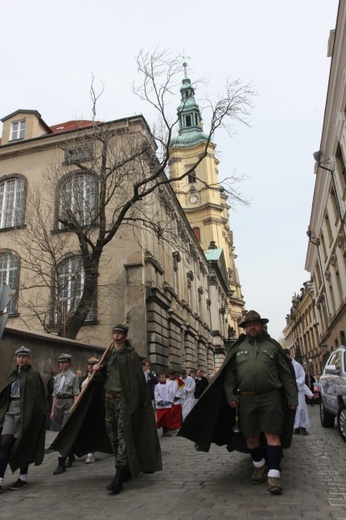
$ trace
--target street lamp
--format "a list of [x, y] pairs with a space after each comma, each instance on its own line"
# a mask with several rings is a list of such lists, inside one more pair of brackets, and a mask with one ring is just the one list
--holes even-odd
[[328, 345], [326, 344], [321, 344], [320, 349], [321, 347], [322, 355], [322, 370], [326, 364], [327, 361], [329, 356]]
[[312, 359], [308, 359], [307, 367], [308, 375], [308, 385], [311, 390], [311, 371]]
[[311, 388], [311, 370], [312, 360], [311, 358], [307, 359], [305, 355], [303, 358], [303, 362], [304, 368], [308, 369], [307, 370], [308, 380], [308, 387]]

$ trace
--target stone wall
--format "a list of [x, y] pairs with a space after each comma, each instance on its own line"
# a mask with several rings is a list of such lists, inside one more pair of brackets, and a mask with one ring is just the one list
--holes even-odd
[[93, 356], [100, 358], [105, 348], [85, 344], [77, 341], [46, 334], [40, 334], [6, 328], [0, 341], [1, 362], [0, 365], [0, 389], [4, 386], [8, 374], [12, 371], [15, 366], [14, 362], [15, 352], [19, 347], [23, 345], [31, 350], [32, 354], [32, 362], [33, 368], [39, 372], [44, 382], [48, 381], [52, 369], [58, 370], [58, 358], [61, 353], [66, 353], [72, 355], [72, 370], [81, 369], [85, 374], [87, 360]]

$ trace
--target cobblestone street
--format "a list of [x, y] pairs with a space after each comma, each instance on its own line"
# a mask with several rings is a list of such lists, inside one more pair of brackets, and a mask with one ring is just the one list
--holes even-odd
[[[3, 492], [1, 498], [1, 520], [13, 518], [28, 519], [45, 519], [49, 517], [58, 520], [69, 518], [86, 520], [97, 519], [135, 520], [145, 518], [152, 520], [174, 519], [193, 516], [199, 520], [227, 518], [233, 520], [274, 518], [282, 520], [294, 518], [346, 520], [346, 482], [345, 445], [336, 429], [322, 429], [319, 420], [319, 406], [309, 407], [311, 427], [309, 436], [295, 435], [291, 449], [285, 452], [282, 467], [283, 496], [270, 496], [265, 484], [258, 486], [251, 485], [252, 466], [248, 455], [237, 453], [229, 454], [226, 449], [213, 446], [209, 453], [196, 452], [192, 442], [178, 437], [160, 438], [162, 447], [164, 471], [151, 475], [142, 475], [139, 479], [125, 483], [123, 492], [117, 496], [109, 496], [105, 489], [114, 474], [113, 459], [110, 455], [96, 454], [97, 462], [87, 466], [81, 458], [62, 475], [52, 476], [57, 460], [57, 453], [47, 453], [43, 465], [29, 468], [29, 486], [21, 491], [9, 491], [8, 486], [18, 478], [7, 471]], [[51, 442], [56, 433], [47, 432], [47, 447]]]

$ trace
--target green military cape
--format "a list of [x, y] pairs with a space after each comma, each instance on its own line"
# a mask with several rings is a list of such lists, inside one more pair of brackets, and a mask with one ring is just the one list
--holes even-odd
[[[156, 426], [155, 416], [139, 356], [128, 341], [118, 354], [118, 363], [124, 408], [123, 421], [126, 447], [130, 469], [132, 477], [138, 476], [140, 472], [151, 473], [162, 469], [161, 452]], [[72, 453], [79, 457], [89, 452], [98, 451], [108, 453], [114, 453], [106, 433], [103, 391], [103, 384], [105, 380], [105, 369], [107, 362], [107, 355], [100, 373], [92, 379], [80, 397], [78, 404], [66, 423], [53, 442], [50, 449], [57, 450], [65, 457]]]
[[[206, 389], [184, 421], [178, 435], [187, 438], [195, 443], [196, 447], [200, 451], [209, 451], [211, 443], [221, 446], [225, 445], [229, 451], [239, 451], [244, 453], [248, 452], [245, 439], [242, 433], [235, 433], [232, 428], [235, 422], [235, 409], [231, 408], [227, 402], [223, 385], [228, 365], [246, 336], [243, 333], [227, 355], [221, 368]], [[289, 409], [283, 388], [282, 388], [282, 399], [284, 415], [284, 420], [283, 431], [281, 435], [281, 444], [283, 448], [289, 448], [291, 444], [295, 414], [295, 410]], [[269, 337], [264, 338], [279, 347], [279, 354], [285, 359], [295, 381], [295, 375], [293, 367], [279, 343]], [[261, 436], [261, 442], [263, 446], [267, 443], [263, 434]]]
[[21, 431], [12, 448], [10, 454], [9, 463], [10, 467], [13, 472], [32, 463], [39, 465], [43, 462], [45, 447], [46, 420], [46, 407], [45, 386], [39, 374], [31, 369], [31, 365], [26, 365], [19, 370], [15, 369], [8, 377], [6, 385], [0, 393], [0, 424], [3, 423], [5, 415], [8, 410], [10, 402], [11, 385], [19, 376], [20, 380], [20, 401], [21, 423]]

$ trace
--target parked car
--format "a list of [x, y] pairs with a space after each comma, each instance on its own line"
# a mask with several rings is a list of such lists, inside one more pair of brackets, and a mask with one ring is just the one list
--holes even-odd
[[346, 443], [346, 346], [341, 346], [331, 353], [319, 381], [320, 403], [320, 418], [322, 427], [333, 428], [336, 416], [339, 432], [342, 438]]

